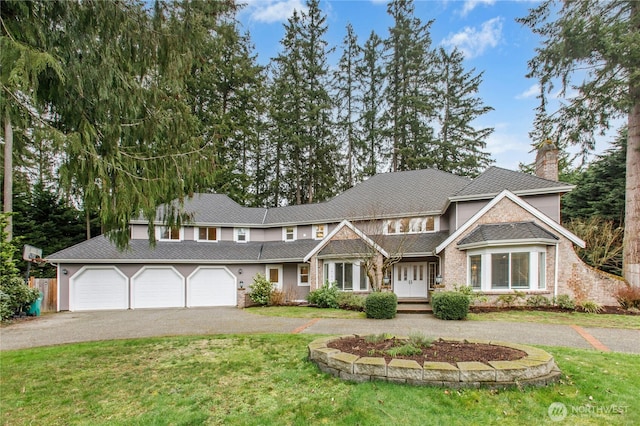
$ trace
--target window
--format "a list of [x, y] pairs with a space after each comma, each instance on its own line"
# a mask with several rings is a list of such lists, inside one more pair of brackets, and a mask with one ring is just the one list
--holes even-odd
[[302, 265], [298, 265], [298, 285], [301, 286], [308, 286], [310, 285], [309, 278], [309, 265], [307, 264], [300, 264]]
[[536, 289], [546, 289], [546, 246], [522, 246], [517, 247], [494, 249], [489, 248], [477, 250], [468, 253], [467, 271], [468, 283], [473, 289], [488, 291], [493, 290]]
[[470, 284], [473, 289], [480, 289], [481, 287], [482, 268], [481, 259], [481, 255], [474, 255], [469, 257], [470, 263]]
[[325, 280], [335, 284], [338, 289], [342, 291], [362, 291], [367, 290], [368, 280], [364, 266], [358, 262], [340, 261], [325, 261], [324, 266], [324, 276]]
[[159, 239], [166, 241], [178, 241], [182, 239], [182, 229], [176, 226], [174, 227], [164, 227], [160, 228], [160, 235]]
[[297, 229], [294, 225], [289, 227], [284, 227], [283, 230], [283, 240], [286, 241], [292, 241], [296, 240], [297, 236]]
[[214, 227], [199, 227], [198, 230], [198, 241], [210, 241], [214, 242], [218, 241], [218, 228]]
[[538, 288], [541, 289], [546, 289], [546, 253], [544, 252], [540, 252], [539, 254], [538, 265]]
[[234, 233], [236, 243], [237, 242], [245, 242], [249, 241], [249, 229], [247, 228], [235, 228]]
[[318, 240], [320, 240], [324, 238], [325, 237], [325, 233], [326, 225], [314, 225], [314, 238]]
[[434, 216], [430, 216], [426, 217], [419, 217], [395, 219], [385, 221], [384, 231], [388, 234], [413, 233], [434, 232], [436, 229]]

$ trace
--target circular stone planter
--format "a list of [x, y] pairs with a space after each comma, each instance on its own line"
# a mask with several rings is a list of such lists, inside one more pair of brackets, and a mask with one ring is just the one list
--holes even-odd
[[347, 381], [362, 382], [373, 380], [378, 380], [417, 385], [428, 385], [452, 388], [477, 388], [481, 387], [504, 388], [526, 385], [543, 386], [558, 380], [561, 374], [550, 354], [543, 350], [525, 345], [482, 340], [442, 339], [448, 341], [465, 341], [471, 343], [482, 343], [507, 347], [522, 351], [527, 354], [524, 358], [513, 361], [489, 361], [488, 365], [480, 362], [458, 362], [456, 366], [445, 362], [424, 362], [422, 366], [415, 360], [393, 359], [387, 364], [383, 357], [363, 357], [327, 347], [328, 342], [354, 335], [337, 337], [321, 338], [313, 341], [308, 345], [309, 359], [317, 364], [322, 371]]

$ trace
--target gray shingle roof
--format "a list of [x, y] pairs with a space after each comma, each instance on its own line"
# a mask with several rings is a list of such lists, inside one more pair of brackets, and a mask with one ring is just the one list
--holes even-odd
[[574, 187], [569, 184], [554, 181], [523, 173], [496, 167], [491, 167], [463, 188], [452, 194], [452, 199], [461, 198], [469, 198], [475, 196], [494, 196], [506, 189], [518, 195], [519, 193], [540, 190], [540, 192], [568, 192]]
[[278, 260], [301, 261], [308, 252], [317, 245], [318, 241], [310, 240], [301, 240], [293, 242], [256, 242], [238, 243], [230, 241], [222, 241], [214, 243], [200, 242], [195, 241], [157, 242], [155, 248], [150, 247], [148, 240], [131, 240], [129, 250], [119, 251], [105, 236], [99, 236], [48, 256], [48, 260], [53, 262], [64, 261], [99, 261], [103, 262], [112, 261], [131, 263], [144, 261], [148, 262], [173, 261], [222, 262], [266, 262], [272, 260]]
[[[226, 195], [222, 194], [198, 193], [192, 197], [185, 199], [184, 206], [182, 210], [186, 213], [191, 215], [193, 222], [201, 224], [232, 225], [236, 224], [241, 225], [261, 224], [266, 214], [266, 209], [262, 208], [250, 208], [242, 206], [238, 204]], [[164, 216], [164, 206], [160, 206], [157, 211], [157, 219], [162, 220]], [[172, 203], [177, 207], [177, 202]]]
[[520, 240], [557, 240], [560, 238], [533, 222], [519, 222], [517, 223], [485, 224], [479, 226], [463, 239], [458, 242], [458, 246], [481, 243], [491, 241]]

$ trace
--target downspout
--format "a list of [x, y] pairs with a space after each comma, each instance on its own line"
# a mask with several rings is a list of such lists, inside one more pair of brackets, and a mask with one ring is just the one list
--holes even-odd
[[555, 258], [554, 279], [554, 298], [557, 298], [558, 294], [558, 276], [559, 270], [558, 272], [559, 258], [559, 243], [556, 243], [555, 248]]

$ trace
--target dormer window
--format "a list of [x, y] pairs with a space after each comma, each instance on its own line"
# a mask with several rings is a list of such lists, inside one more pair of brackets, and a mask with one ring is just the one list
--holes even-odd
[[237, 242], [241, 242], [243, 243], [249, 241], [249, 229], [247, 228], [235, 228], [234, 233], [234, 240]]
[[162, 241], [178, 241], [182, 240], [182, 228], [175, 226], [173, 227], [160, 227], [159, 238]]
[[283, 240], [286, 241], [295, 241], [297, 237], [297, 228], [294, 226], [290, 226], [286, 227], [283, 227]]
[[434, 216], [429, 216], [425, 217], [416, 217], [396, 219], [392, 219], [385, 221], [385, 225], [384, 229], [387, 234], [396, 234], [415, 233], [434, 232], [436, 229], [436, 221]]
[[218, 240], [219, 231], [217, 227], [198, 227], [198, 241], [202, 241], [217, 242]]
[[325, 237], [326, 231], [326, 225], [322, 224], [318, 225], [314, 225], [314, 239], [319, 240], [323, 239]]

